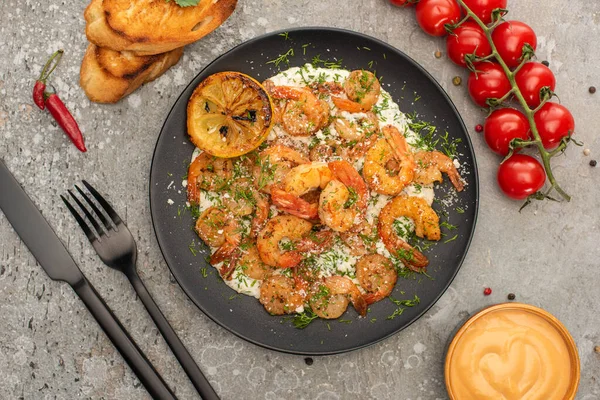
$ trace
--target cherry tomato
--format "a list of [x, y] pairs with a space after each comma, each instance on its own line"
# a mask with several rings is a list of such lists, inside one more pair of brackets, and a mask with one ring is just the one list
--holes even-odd
[[416, 13], [416, 19], [423, 31], [432, 36], [442, 36], [446, 35], [445, 24], [453, 24], [459, 21], [461, 16], [460, 8], [455, 0], [420, 0], [417, 4], [415, 9]]
[[524, 23], [519, 21], [508, 21], [502, 23], [496, 27], [492, 33], [492, 39], [496, 47], [499, 54], [504, 60], [508, 67], [513, 68], [517, 67], [521, 62], [523, 47], [527, 42], [535, 51], [537, 44], [537, 38], [531, 27]]
[[539, 106], [541, 102], [540, 91], [543, 87], [549, 87], [551, 91], [554, 91], [556, 84], [555, 76], [549, 68], [543, 64], [535, 62], [528, 62], [519, 70], [515, 76], [516, 82], [528, 105], [533, 108]]
[[465, 5], [486, 24], [492, 23], [492, 14], [493, 10], [498, 9], [506, 9], [507, 5], [507, 0], [464, 0]]
[[534, 158], [528, 155], [518, 154], [514, 154], [500, 165], [497, 175], [497, 180], [500, 188], [508, 197], [519, 200], [524, 199], [533, 194], [543, 187], [546, 179], [546, 175], [543, 166]]
[[452, 35], [448, 35], [446, 42], [447, 46], [447, 52], [450, 59], [459, 66], [467, 67], [464, 56], [470, 54], [474, 54], [479, 57], [484, 57], [490, 55], [492, 51], [489, 43], [482, 29], [475, 22], [467, 21], [454, 30]]
[[396, 6], [403, 7], [409, 7], [413, 5], [414, 4], [414, 0], [389, 0], [390, 3]]
[[511, 89], [511, 85], [502, 68], [497, 64], [489, 62], [484, 62], [477, 66], [478, 73], [471, 72], [468, 81], [468, 90], [471, 97], [475, 103], [482, 107], [487, 107], [486, 100], [490, 98], [494, 98], [499, 99], [506, 95]]
[[509, 145], [511, 141], [516, 138], [524, 140], [529, 139], [530, 131], [530, 127], [526, 116], [518, 110], [511, 108], [502, 108], [494, 111], [486, 118], [484, 126], [484, 138], [491, 150], [500, 155], [505, 156], [509, 153]]
[[558, 146], [562, 138], [574, 133], [575, 125], [574, 118], [567, 108], [557, 103], [549, 102], [544, 104], [538, 112], [533, 116], [544, 147], [547, 149], [552, 149]]

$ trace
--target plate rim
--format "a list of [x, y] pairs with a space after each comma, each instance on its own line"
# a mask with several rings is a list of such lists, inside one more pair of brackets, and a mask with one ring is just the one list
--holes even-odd
[[[259, 347], [287, 354], [311, 356], [323, 356], [347, 353], [371, 346], [403, 331], [425, 315], [439, 300], [447, 291], [462, 267], [475, 235], [479, 211], [480, 196], [479, 177], [476, 156], [471, 138], [463, 119], [456, 106], [446, 91], [433, 75], [406, 53], [394, 46], [382, 40], [364, 33], [342, 28], [319, 26], [310, 26], [306, 27], [295, 27], [272, 31], [242, 42], [218, 56], [202, 68], [181, 91], [173, 103], [163, 122], [159, 133], [156, 139], [149, 169], [148, 192], [150, 215], [155, 238], [164, 261], [180, 288], [194, 305], [207, 317], [221, 328], [242, 339]], [[413, 66], [426, 76], [435, 86], [450, 106], [458, 121], [466, 137], [466, 144], [472, 156], [472, 168], [473, 184], [475, 188], [475, 196], [473, 220], [464, 251], [458, 262], [458, 266], [444, 286], [429, 305], [398, 329], [370, 342], [340, 350], [320, 351], [297, 351], [292, 348], [281, 348], [257, 341], [227, 326], [222, 325], [193, 298], [184, 287], [168, 262], [159, 238], [152, 199], [152, 174], [159, 142], [162, 136], [167, 121], [173, 112], [177, 104], [199, 75], [223, 58], [242, 47], [272, 36], [279, 36], [286, 33], [296, 33], [304, 31], [326, 31], [340, 33], [374, 41], [383, 46], [391, 48], [402, 55]]]

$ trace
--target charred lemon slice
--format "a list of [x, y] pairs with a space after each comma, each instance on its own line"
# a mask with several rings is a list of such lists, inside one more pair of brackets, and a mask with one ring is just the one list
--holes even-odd
[[273, 108], [270, 98], [262, 85], [252, 78], [239, 72], [221, 72], [209, 76], [196, 87], [188, 103], [187, 114], [187, 123], [188, 133], [193, 144], [211, 155], [224, 158], [231, 158], [250, 152], [259, 146], [268, 137], [273, 121], [272, 115]]

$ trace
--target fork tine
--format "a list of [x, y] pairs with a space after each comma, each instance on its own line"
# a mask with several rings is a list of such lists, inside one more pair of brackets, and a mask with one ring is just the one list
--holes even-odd
[[104, 233], [97, 221], [88, 210], [82, 203], [74, 194], [71, 190], [66, 190], [69, 194], [77, 204], [79, 207], [84, 213], [87, 218], [93, 226], [99, 236], [102, 236]]
[[90, 242], [97, 240], [97, 239], [93, 231], [89, 227], [83, 218], [79, 214], [65, 197], [61, 194], [60, 196], [63, 201], [70, 212], [74, 217], [79, 225], [82, 229]]
[[111, 218], [115, 225], [118, 225], [122, 223], [121, 219], [115, 211], [105, 199], [85, 180], [82, 180], [84, 185], [90, 192], [95, 198]]
[[75, 188], [90, 206], [94, 212], [99, 218], [102, 222], [107, 231], [112, 229], [112, 227], [110, 223], [106, 218], [103, 213], [99, 210], [95, 204], [88, 196], [79, 186], [75, 185]]

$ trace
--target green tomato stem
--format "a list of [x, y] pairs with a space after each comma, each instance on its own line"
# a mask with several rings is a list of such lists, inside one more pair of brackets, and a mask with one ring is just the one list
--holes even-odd
[[489, 27], [475, 14], [471, 10], [465, 3], [464, 0], [457, 0], [468, 16], [482, 28], [491, 47], [493, 56], [502, 68], [511, 85], [513, 94], [520, 104], [529, 123], [531, 133], [535, 139], [530, 143], [536, 146], [540, 155], [548, 179], [551, 185], [550, 190], [554, 189], [568, 202], [571, 198], [560, 186], [557, 182], [552, 171], [550, 160], [553, 155], [557, 153], [556, 150], [563, 150], [566, 145], [561, 148], [561, 146], [551, 153], [547, 151], [544, 147], [534, 119], [535, 112], [537, 112], [539, 108], [533, 109], [529, 107], [516, 83], [515, 75], [518, 70], [527, 60], [523, 61], [517, 70], [511, 71], [505, 62], [499, 54], [491, 36], [494, 26]]

